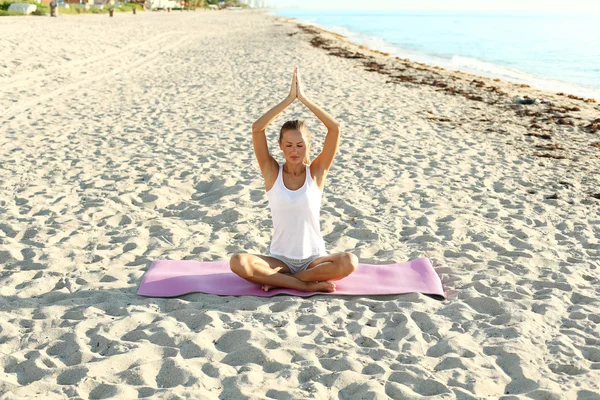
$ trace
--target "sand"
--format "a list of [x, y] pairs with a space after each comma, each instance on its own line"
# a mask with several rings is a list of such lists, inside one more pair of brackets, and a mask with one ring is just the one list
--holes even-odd
[[[255, 12], [194, 12], [67, 16], [56, 18], [2, 18], [0, 28], [0, 398], [210, 398], [343, 399], [478, 398], [600, 399], [600, 248], [599, 177], [600, 135], [591, 121], [600, 117], [599, 105], [509, 83], [431, 67], [359, 48], [337, 36]], [[227, 260], [236, 252], [267, 254], [272, 227], [263, 182], [252, 148], [250, 124], [287, 94], [293, 66], [301, 67], [307, 95], [342, 123], [342, 145], [327, 179], [320, 222], [329, 253], [352, 251], [364, 263], [382, 264], [430, 257], [451, 297], [443, 302], [421, 294], [391, 296], [235, 297], [194, 294], [168, 300], [136, 296], [139, 280], [153, 259]], [[326, 130], [306, 108], [296, 101], [267, 131], [271, 152], [280, 163], [283, 157], [276, 143], [277, 130], [286, 119], [305, 118], [314, 136], [313, 159], [320, 151]], [[509, 104], [518, 95], [552, 101], [554, 106]], [[344, 58], [358, 51], [368, 58]]]

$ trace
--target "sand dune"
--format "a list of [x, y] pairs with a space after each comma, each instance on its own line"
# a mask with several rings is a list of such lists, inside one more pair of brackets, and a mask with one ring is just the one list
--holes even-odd
[[[174, 12], [132, 15], [2, 19], [0, 55], [0, 391], [2, 398], [271, 398], [406, 399], [411, 398], [600, 399], [599, 279], [600, 251], [599, 174], [600, 137], [587, 126], [600, 115], [598, 105], [504, 82], [428, 67], [361, 49], [331, 34], [253, 12]], [[443, 302], [421, 295], [354, 297], [333, 296], [254, 298], [194, 294], [172, 299], [143, 298], [134, 294], [145, 270], [154, 259], [224, 260], [239, 252], [267, 254], [272, 227], [264, 187], [252, 149], [250, 126], [263, 112], [287, 95], [289, 78], [295, 64], [301, 67], [307, 95], [342, 122], [342, 143], [324, 192], [321, 222], [328, 252], [352, 251], [364, 263], [400, 262], [424, 256], [433, 260], [452, 298]], [[321, 149], [325, 130], [309, 111], [297, 102], [267, 130], [271, 152], [282, 162], [275, 138], [285, 119], [305, 118], [314, 135], [313, 158]], [[370, 58], [344, 58], [309, 43], [316, 37]], [[553, 107], [509, 105], [512, 95], [539, 97], [555, 102]], [[458, 89], [452, 93], [432, 83], [432, 78]]]

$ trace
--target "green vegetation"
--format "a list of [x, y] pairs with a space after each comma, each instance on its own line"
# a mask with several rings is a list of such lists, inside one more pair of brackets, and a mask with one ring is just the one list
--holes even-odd
[[[248, 7], [245, 5], [240, 4], [239, 0], [225, 0], [225, 7], [229, 7], [233, 6], [238, 7]], [[206, 5], [210, 5], [208, 4], [214, 5], [218, 5], [219, 1], [220, 0], [205, 0]]]
[[[131, 3], [122, 3], [121, 6], [120, 11], [127, 12], [130, 12], [135, 8], [140, 11], [143, 11], [143, 5], [139, 4]], [[116, 11], [119, 11], [117, 8], [116, 7]]]
[[83, 7], [72, 5], [68, 8], [58, 7], [58, 15], [67, 15], [90, 14], [97, 14], [108, 13], [108, 10], [102, 10], [97, 7], [91, 7], [87, 10]]
[[[98, 7], [90, 6], [89, 9], [85, 9], [85, 7], [71, 4], [69, 8], [58, 7], [58, 14], [72, 15], [83, 14], [107, 14], [110, 8], [113, 8], [115, 12], [132, 12], [133, 7], [143, 12], [143, 7], [141, 4], [129, 3], [124, 3], [119, 6], [105, 6], [103, 10]], [[50, 8], [48, 4], [37, 3], [32, 0], [13, 0], [9, 1], [5, 0], [0, 3], [0, 16], [24, 16], [24, 14], [18, 12], [8, 11], [9, 5], [16, 2], [21, 3], [33, 4], [37, 6], [37, 9], [31, 15], [50, 15]]]
[[24, 14], [19, 12], [8, 11], [8, 9], [13, 2], [24, 3], [29, 4], [33, 4], [37, 6], [36, 10], [30, 15], [49, 15], [49, 6], [46, 4], [39, 4], [32, 0], [14, 1], [8, 1], [4, 0], [3, 2], [0, 2], [0, 16], [24, 16]]
[[116, 12], [132, 12], [132, 8], [136, 8], [141, 11], [143, 10], [143, 6], [139, 4], [129, 3], [124, 3], [119, 7], [117, 6], [105, 5], [104, 10], [97, 7], [90, 6], [90, 8], [86, 9], [83, 7], [76, 6], [71, 5], [69, 9], [60, 7], [59, 10], [59, 14], [75, 15], [80, 14], [108, 14], [111, 8]]
[[[75, 4], [70, 4], [69, 8], [58, 7], [58, 15], [99, 14], [108, 14], [111, 8], [116, 12], [132, 12], [133, 7], [140, 11], [144, 11], [143, 5], [138, 3], [121, 3], [120, 6], [107, 5], [102, 9], [90, 5], [89, 9]], [[38, 8], [30, 15], [50, 15], [50, 9], [48, 4], [37, 3], [33, 0], [0, 0], [0, 16], [24, 16], [24, 14], [16, 12], [8, 11], [10, 4], [15, 2], [33, 4]], [[210, 4], [218, 4], [218, 0], [184, 0], [186, 4], [183, 9], [203, 8]], [[226, 6], [241, 6], [238, 0], [225, 0]], [[173, 10], [180, 10], [179, 7]]]

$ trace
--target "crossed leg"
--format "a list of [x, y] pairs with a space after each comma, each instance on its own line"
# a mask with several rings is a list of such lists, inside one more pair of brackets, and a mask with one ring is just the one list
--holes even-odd
[[331, 292], [335, 290], [335, 284], [327, 281], [339, 280], [349, 275], [357, 269], [358, 259], [353, 253], [343, 252], [320, 257], [312, 261], [306, 269], [293, 275], [285, 263], [272, 257], [243, 254], [236, 255], [231, 258], [230, 264], [232, 271], [248, 281], [263, 285], [262, 289], [266, 291], [278, 287], [283, 287], [306, 291], [320, 291]]
[[315, 291], [330, 292], [335, 291], [335, 285], [329, 282], [309, 282], [303, 281], [291, 275], [291, 272], [287, 265], [281, 261], [272, 257], [259, 255], [245, 254], [238, 254], [231, 257], [230, 264], [231, 270], [239, 276], [248, 281], [257, 284], [263, 285], [263, 290], [269, 290], [264, 287], [284, 287], [309, 292]]
[[358, 266], [358, 258], [354, 254], [347, 252], [344, 252], [323, 256], [313, 260], [306, 270], [297, 273], [292, 276], [304, 281], [322, 281], [339, 280], [344, 278], [354, 272]]

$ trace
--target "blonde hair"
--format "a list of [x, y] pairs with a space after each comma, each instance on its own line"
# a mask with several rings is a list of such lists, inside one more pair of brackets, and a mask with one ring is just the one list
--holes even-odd
[[280, 131], [279, 140], [280, 144], [283, 138], [283, 135], [286, 130], [297, 130], [301, 132], [305, 138], [306, 143], [306, 153], [304, 158], [303, 163], [310, 166], [310, 153], [309, 155], [311, 135], [305, 122], [301, 120], [292, 120], [284, 123]]

